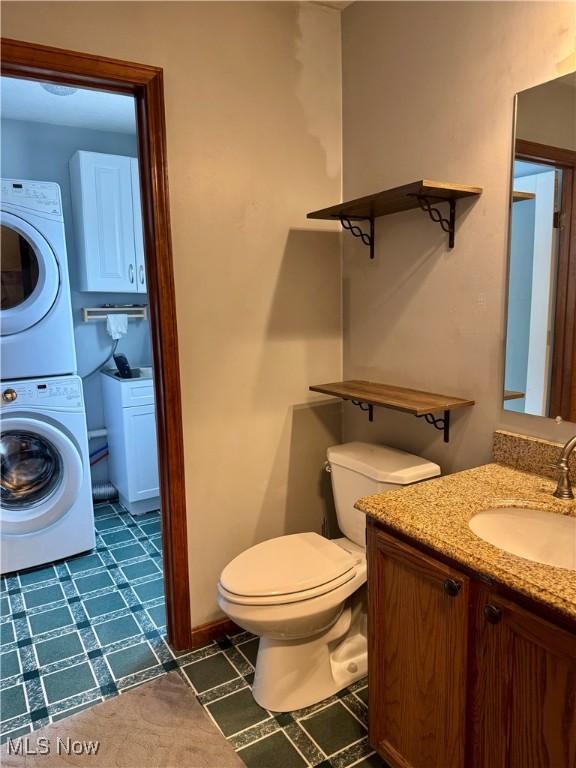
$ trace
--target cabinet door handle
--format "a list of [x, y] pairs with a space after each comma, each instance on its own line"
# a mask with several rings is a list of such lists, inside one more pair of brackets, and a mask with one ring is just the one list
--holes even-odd
[[501, 609], [496, 606], [491, 604], [487, 604], [484, 608], [484, 614], [486, 621], [492, 624], [496, 624], [500, 622], [502, 618], [502, 613]]
[[144, 269], [143, 265], [140, 265], [139, 270], [140, 282], [143, 286], [144, 284]]
[[448, 596], [453, 597], [457, 596], [461, 588], [462, 584], [459, 580], [448, 578], [443, 582], [443, 587], [444, 591]]
[[133, 264], [129, 264], [128, 273], [130, 283], [133, 284], [134, 282], [134, 268]]

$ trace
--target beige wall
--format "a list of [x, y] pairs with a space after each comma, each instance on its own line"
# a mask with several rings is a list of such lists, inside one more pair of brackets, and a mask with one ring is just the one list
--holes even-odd
[[259, 540], [289, 532], [320, 528], [324, 505], [320, 470], [327, 446], [339, 441], [339, 406], [306, 407], [308, 384], [341, 376], [340, 259], [339, 236], [306, 221], [305, 213], [339, 199], [341, 145], [340, 14], [332, 9], [294, 3], [175, 2], [81, 3], [4, 3], [2, 31], [4, 36], [162, 66], [165, 70], [167, 135], [184, 418], [193, 626], [217, 617], [215, 590], [219, 572], [230, 558]]
[[568, 425], [557, 428], [551, 421], [503, 413], [501, 405], [509, 182], [514, 94], [576, 68], [575, 44], [576, 24], [574, 4], [539, 2], [358, 2], [343, 11], [343, 142], [345, 197], [354, 197], [425, 177], [482, 186], [485, 190], [479, 201], [460, 205], [455, 250], [448, 251], [445, 234], [421, 212], [415, 211], [377, 220], [377, 256], [371, 264], [363, 247], [344, 237], [344, 376], [361, 377], [473, 398], [478, 405], [453, 416], [452, 442], [444, 446], [441, 434], [414, 417], [377, 410], [373, 426], [355, 408], [346, 408], [345, 437], [376, 439], [422, 454], [439, 462], [447, 472], [489, 461], [492, 431], [499, 424], [560, 438], [574, 429]]

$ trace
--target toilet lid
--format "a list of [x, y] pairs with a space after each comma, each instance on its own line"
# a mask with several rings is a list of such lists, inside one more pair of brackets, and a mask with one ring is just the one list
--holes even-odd
[[355, 560], [350, 554], [333, 542], [315, 533], [302, 533], [284, 536], [265, 541], [250, 548], [231, 561], [221, 574], [220, 583], [229, 592], [239, 595], [256, 597], [263, 596], [284, 595], [311, 589], [325, 583], [333, 581], [354, 568]]

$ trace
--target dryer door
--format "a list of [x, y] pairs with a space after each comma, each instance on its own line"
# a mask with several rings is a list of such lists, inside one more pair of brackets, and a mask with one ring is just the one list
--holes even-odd
[[23, 416], [8, 416], [3, 419], [0, 441], [1, 487], [0, 527], [3, 534], [26, 534], [45, 528], [66, 515], [76, 500], [81, 486], [83, 469], [81, 456], [76, 446], [64, 431], [38, 418]]
[[35, 325], [47, 315], [57, 298], [60, 285], [60, 276], [58, 262], [47, 240], [32, 226], [22, 218], [6, 211], [0, 211], [1, 249], [2, 254], [1, 269], [1, 332], [3, 336], [19, 333]]

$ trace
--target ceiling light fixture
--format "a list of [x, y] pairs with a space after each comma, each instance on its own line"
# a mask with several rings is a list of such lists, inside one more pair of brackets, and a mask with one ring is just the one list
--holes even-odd
[[54, 95], [61, 96], [67, 96], [72, 95], [77, 92], [78, 89], [70, 86], [48, 83], [40, 83], [41, 87], [48, 92]]

